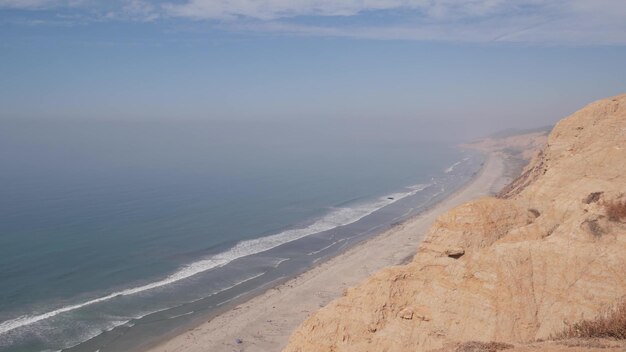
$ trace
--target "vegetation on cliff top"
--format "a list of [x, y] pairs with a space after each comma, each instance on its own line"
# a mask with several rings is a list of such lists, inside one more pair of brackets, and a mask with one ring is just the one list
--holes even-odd
[[612, 308], [608, 310], [596, 318], [591, 320], [583, 320], [568, 327], [556, 337], [557, 339], [570, 338], [608, 338], [626, 340], [626, 301], [623, 301]]

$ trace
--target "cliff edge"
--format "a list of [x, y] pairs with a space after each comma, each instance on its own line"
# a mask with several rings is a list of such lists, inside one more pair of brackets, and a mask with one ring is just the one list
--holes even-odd
[[626, 94], [593, 103], [558, 123], [549, 136], [547, 146], [535, 156], [522, 175], [496, 197], [485, 197], [458, 207], [439, 217], [418, 249], [414, 259], [407, 265], [388, 268], [372, 276], [308, 318], [292, 336], [285, 352], [321, 351], [421, 351], [453, 349], [467, 341], [498, 341], [517, 344], [547, 339], [577, 321], [593, 318], [626, 297], [626, 215], [618, 207], [626, 201]]

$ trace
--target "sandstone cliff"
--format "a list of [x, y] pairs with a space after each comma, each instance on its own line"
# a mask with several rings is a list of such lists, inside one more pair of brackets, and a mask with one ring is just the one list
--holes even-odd
[[418, 351], [443, 350], [463, 341], [503, 341], [517, 344], [544, 339], [564, 329], [568, 323], [595, 317], [600, 311], [624, 298], [626, 293], [626, 220], [607, 216], [607, 205], [625, 199], [626, 185], [626, 95], [593, 103], [557, 124], [548, 139], [548, 144], [519, 178], [498, 197], [488, 197], [465, 204], [441, 216], [432, 227], [413, 260], [407, 265], [389, 268], [374, 275], [310, 317], [292, 336], [285, 352], [313, 351]]

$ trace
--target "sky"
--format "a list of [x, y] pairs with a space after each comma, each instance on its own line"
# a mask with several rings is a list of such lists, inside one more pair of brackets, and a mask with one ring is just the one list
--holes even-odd
[[120, 120], [127, 121], [184, 120], [257, 122], [358, 126], [394, 126], [399, 131], [408, 129], [454, 130], [460, 138], [470, 138], [507, 128], [527, 128], [549, 125], [596, 99], [626, 93], [626, 1], [620, 0], [377, 0], [155, 0], [0, 0], [0, 120]]

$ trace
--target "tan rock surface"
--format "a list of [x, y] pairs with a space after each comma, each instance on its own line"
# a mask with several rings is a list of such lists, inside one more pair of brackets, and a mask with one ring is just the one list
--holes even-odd
[[486, 197], [458, 207], [441, 216], [432, 227], [411, 264], [383, 269], [314, 314], [293, 334], [285, 351], [290, 352], [313, 351], [424, 351], [441, 349], [453, 343], [467, 341], [501, 341], [522, 343], [548, 337], [564, 328], [567, 323], [594, 316], [626, 295], [626, 223], [607, 219], [604, 203], [623, 198], [626, 191], [626, 95], [593, 103], [557, 124], [548, 139], [548, 145], [521, 177], [498, 198]]

